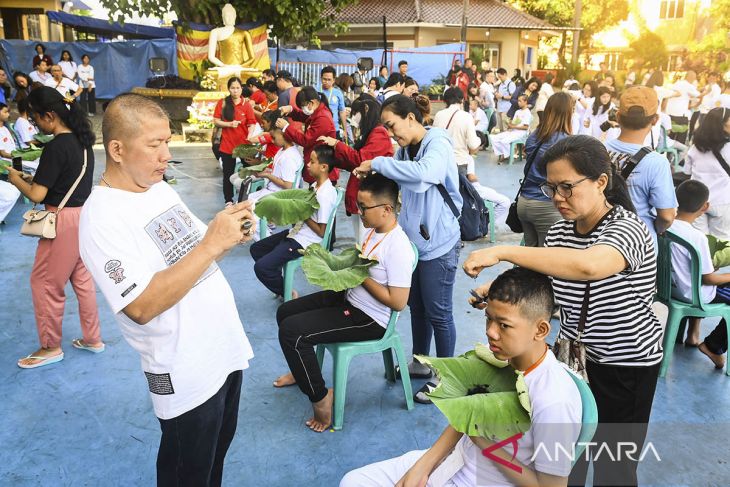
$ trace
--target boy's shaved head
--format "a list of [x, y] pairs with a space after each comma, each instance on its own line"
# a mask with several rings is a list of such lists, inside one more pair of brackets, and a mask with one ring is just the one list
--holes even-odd
[[103, 143], [108, 154], [108, 144], [113, 140], [131, 140], [138, 136], [145, 120], [152, 118], [169, 120], [169, 115], [158, 103], [146, 97], [131, 93], [126, 93], [116, 97], [110, 102], [105, 111], [102, 125]]

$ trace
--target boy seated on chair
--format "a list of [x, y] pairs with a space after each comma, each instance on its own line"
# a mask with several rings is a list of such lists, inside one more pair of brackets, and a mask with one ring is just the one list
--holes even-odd
[[[725, 287], [730, 283], [730, 273], [717, 273], [714, 268], [707, 237], [699, 230], [693, 227], [692, 223], [709, 209], [709, 189], [701, 182], [694, 180], [688, 180], [677, 186], [678, 213], [669, 230], [693, 245], [700, 255], [701, 263], [702, 284], [699, 296], [703, 303], [721, 303], [730, 304], [730, 288]], [[723, 354], [727, 351], [728, 344], [726, 324], [724, 318], [700, 344], [699, 335], [700, 318], [689, 318], [689, 325], [685, 344], [689, 346], [698, 346], [700, 351], [709, 357], [717, 369], [722, 369], [726, 363]], [[690, 259], [688, 251], [676, 244], [672, 244], [672, 278], [673, 284], [672, 293], [675, 298], [688, 302], [692, 301], [692, 289]], [[683, 335], [683, 327], [680, 327], [679, 338]]]
[[378, 340], [384, 336], [392, 310], [401, 311], [407, 304], [415, 255], [409, 239], [398, 223], [396, 209], [399, 189], [397, 183], [379, 174], [372, 174], [361, 182], [357, 197], [360, 216], [367, 231], [363, 237], [361, 249], [364, 255], [377, 260], [378, 264], [369, 268], [369, 277], [358, 287], [341, 292], [323, 291], [283, 303], [277, 311], [280, 344], [291, 372], [278, 378], [273, 384], [278, 388], [296, 383], [312, 403], [314, 415], [305, 424], [314, 431], [321, 432], [330, 427], [332, 416], [333, 390], [326, 387], [314, 348], [317, 344]]
[[337, 192], [328, 176], [335, 167], [334, 149], [325, 145], [314, 147], [307, 170], [315, 180], [310, 189], [316, 192], [316, 198], [319, 204], [319, 209], [308, 219], [295, 225], [292, 229], [287, 229], [256, 242], [251, 246], [250, 253], [255, 262], [254, 269], [257, 278], [272, 292], [278, 296], [284, 296], [284, 283], [282, 271], [285, 264], [300, 257], [298, 250], [307, 248], [310, 244], [321, 242], [324, 236], [328, 219], [332, 212], [336, 210]]
[[[498, 359], [509, 361], [509, 366], [523, 372], [532, 408], [531, 427], [522, 437], [502, 448], [495, 448], [495, 443], [480, 437], [468, 437], [448, 426], [430, 449], [412, 451], [399, 457], [366, 466], [350, 472], [341, 480], [340, 487], [354, 487], [395, 485], [444, 486], [470, 487], [478, 485], [566, 486], [572, 466], [572, 455], [558, 452], [570, 452], [581, 432], [582, 406], [580, 393], [570, 374], [549, 349], [545, 341], [551, 330], [550, 320], [553, 308], [553, 292], [549, 278], [530, 270], [517, 267], [504, 272], [489, 285], [480, 287], [477, 292], [486, 298], [486, 332], [490, 349]], [[489, 453], [518, 468], [520, 473], [485, 456], [484, 449], [490, 449]], [[470, 297], [471, 306], [484, 310], [484, 303]]]
[[528, 98], [525, 94], [518, 97], [518, 109], [515, 113], [514, 117], [507, 123], [508, 130], [490, 136], [493, 151], [498, 157], [499, 163], [509, 157], [510, 153], [510, 146], [512, 142], [519, 140], [527, 135], [528, 129], [532, 120], [532, 115], [528, 106]]

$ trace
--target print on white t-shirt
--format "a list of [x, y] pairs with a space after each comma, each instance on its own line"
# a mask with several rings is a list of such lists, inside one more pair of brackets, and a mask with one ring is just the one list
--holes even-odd
[[37, 128], [28, 120], [24, 118], [20, 117], [15, 121], [15, 131], [24, 149], [29, 147], [29, 143], [33, 141], [34, 137], [38, 132]]

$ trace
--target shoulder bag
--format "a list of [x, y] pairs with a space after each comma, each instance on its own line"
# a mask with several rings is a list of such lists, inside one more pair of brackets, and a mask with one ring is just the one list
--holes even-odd
[[586, 370], [586, 354], [585, 345], [581, 340], [587, 317], [588, 306], [590, 297], [590, 282], [587, 283], [581, 310], [577, 332], [577, 336], [575, 340], [561, 338], [557, 338], [552, 348], [554, 354], [559, 361], [564, 363], [575, 373], [588, 382], [588, 378]]
[[56, 214], [62, 210], [82, 179], [86, 171], [87, 165], [87, 152], [89, 149], [84, 148], [84, 160], [81, 172], [59, 205], [56, 211], [44, 210], [37, 210], [34, 205], [32, 209], [26, 212], [23, 216], [24, 222], [21, 228], [21, 235], [50, 239], [56, 238]]
[[523, 233], [523, 227], [517, 212], [517, 205], [518, 199], [536, 157], [542, 145], [541, 141], [526, 162], [525, 175], [520, 184], [520, 186], [514, 200], [509, 207], [506, 223], [514, 233]]

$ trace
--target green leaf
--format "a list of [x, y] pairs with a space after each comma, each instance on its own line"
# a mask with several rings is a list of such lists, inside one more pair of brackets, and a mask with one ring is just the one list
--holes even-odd
[[241, 144], [234, 148], [232, 152], [232, 156], [242, 159], [253, 158], [258, 154], [261, 149], [261, 145], [257, 144]]
[[264, 162], [256, 165], [249, 166], [244, 164], [239, 171], [239, 176], [242, 178], [246, 178], [246, 177], [255, 175], [265, 170], [269, 166], [270, 162], [268, 160]]
[[302, 269], [309, 282], [326, 290], [341, 291], [354, 288], [362, 284], [369, 275], [369, 268], [378, 263], [376, 260], [363, 257], [359, 248], [355, 247], [347, 248], [337, 255], [331, 253], [318, 244], [312, 244], [303, 251]]
[[428, 396], [436, 407], [444, 414], [452, 427], [458, 431], [471, 436], [480, 436], [494, 440], [502, 440], [518, 433], [523, 433], [530, 429], [531, 422], [529, 413], [521, 403], [517, 389], [518, 377], [512, 367], [496, 367], [479, 358], [473, 350], [458, 357], [448, 358], [439, 358], [415, 356], [418, 361], [427, 365], [435, 371], [440, 380], [439, 384]]
[[708, 243], [714, 268], [716, 269], [730, 265], [730, 242], [718, 238], [712, 235], [707, 235]]
[[261, 218], [266, 218], [270, 221], [278, 225], [289, 225], [304, 221], [313, 215], [313, 214], [319, 207], [315, 192], [302, 189], [288, 189], [271, 194], [264, 197], [256, 203], [254, 213]]
[[26, 149], [17, 149], [12, 151], [11, 154], [13, 158], [17, 157], [21, 157], [25, 161], [33, 161], [37, 159], [41, 156], [43, 149], [37, 148], [28, 148]]
[[39, 134], [35, 134], [33, 138], [42, 144], [45, 144], [51, 141], [54, 137], [53, 135], [42, 134], [38, 133]]

